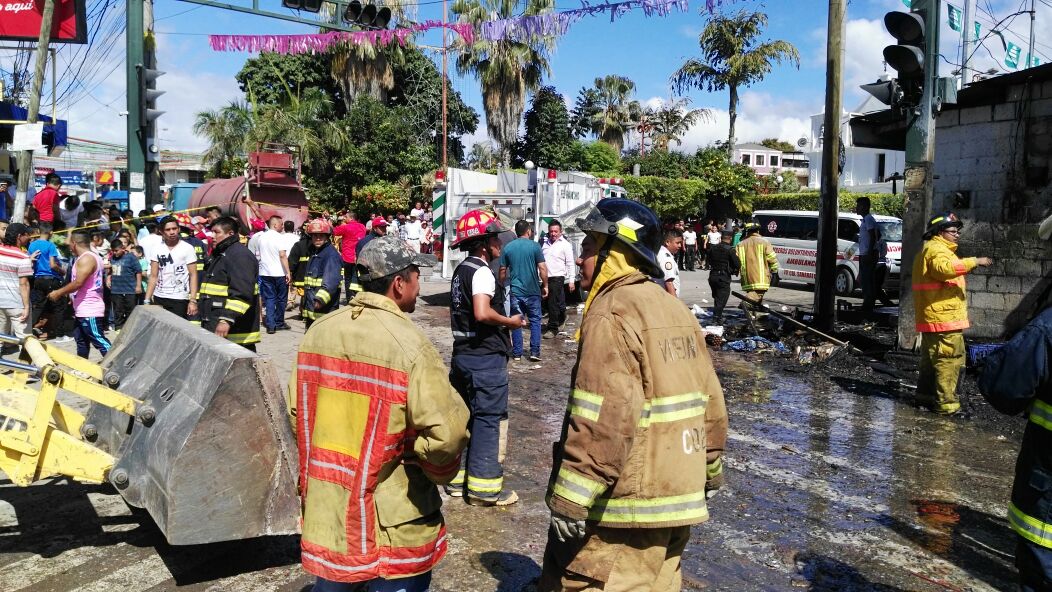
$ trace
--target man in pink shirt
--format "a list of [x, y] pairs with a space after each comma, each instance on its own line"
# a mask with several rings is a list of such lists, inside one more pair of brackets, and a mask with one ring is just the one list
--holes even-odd
[[343, 223], [333, 229], [333, 235], [341, 238], [341, 254], [343, 262], [344, 289], [348, 301], [353, 298], [352, 290], [356, 292], [362, 290], [358, 283], [356, 265], [356, 247], [358, 243], [366, 234], [366, 227], [355, 218], [354, 212], [348, 211], [343, 217]]
[[78, 357], [87, 358], [92, 344], [104, 357], [112, 346], [101, 330], [105, 325], [105, 302], [103, 294], [103, 261], [98, 255], [91, 251], [89, 235], [81, 232], [75, 232], [70, 235], [69, 245], [73, 254], [76, 258], [70, 283], [49, 293], [48, 297], [51, 301], [56, 302], [72, 293], [75, 320], [74, 337], [76, 341]]
[[45, 177], [45, 188], [36, 194], [32, 202], [33, 207], [37, 210], [40, 221], [54, 224], [55, 220], [59, 220], [59, 205], [60, 199], [58, 191], [62, 186], [62, 180], [56, 173], [48, 173]]

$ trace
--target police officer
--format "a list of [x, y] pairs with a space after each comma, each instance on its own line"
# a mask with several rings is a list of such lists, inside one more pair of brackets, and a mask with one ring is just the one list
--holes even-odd
[[451, 323], [453, 335], [453, 350], [450, 376], [451, 382], [467, 403], [471, 416], [469, 427], [471, 436], [466, 455], [466, 470], [461, 470], [446, 490], [452, 496], [464, 495], [468, 504], [484, 506], [506, 506], [518, 502], [517, 492], [504, 487], [502, 465], [499, 457], [501, 422], [507, 417], [508, 395], [508, 379], [507, 362], [511, 346], [508, 329], [525, 327], [523, 315], [506, 316], [499, 311], [504, 311], [504, 290], [499, 289], [489, 263], [499, 258], [501, 251], [500, 233], [505, 230], [494, 214], [483, 210], [471, 210], [457, 221], [455, 240], [451, 246], [466, 252], [468, 256], [454, 271], [451, 287]]
[[721, 234], [721, 242], [714, 245], [710, 245], [708, 251], [708, 259], [710, 272], [708, 282], [714, 301], [713, 322], [718, 325], [723, 324], [723, 313], [730, 295], [731, 277], [739, 272], [741, 263], [735, 250], [731, 245], [734, 235], [734, 231], [724, 230]]
[[657, 259], [662, 271], [663, 286], [666, 291], [674, 296], [679, 297], [681, 287], [679, 274], [680, 268], [678, 263], [680, 259], [679, 255], [683, 249], [682, 232], [677, 227], [664, 231], [663, 242], [657, 254]]
[[214, 220], [211, 224], [215, 242], [210, 260], [204, 274], [205, 278], [200, 290], [201, 299], [200, 308], [201, 324], [204, 329], [253, 351], [260, 340], [260, 333], [258, 277], [258, 263], [254, 255], [240, 242], [238, 221], [227, 215]]
[[318, 318], [338, 308], [343, 262], [341, 255], [331, 243], [332, 225], [324, 219], [315, 219], [306, 224], [306, 230], [311, 242], [310, 254], [304, 279], [305, 292], [301, 304], [303, 317], [307, 328]]

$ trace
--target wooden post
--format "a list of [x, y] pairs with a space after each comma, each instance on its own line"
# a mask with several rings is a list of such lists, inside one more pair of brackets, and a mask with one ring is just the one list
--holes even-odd
[[832, 330], [835, 316], [835, 294], [839, 186], [839, 153], [842, 110], [841, 96], [843, 61], [843, 33], [845, 21], [846, 0], [829, 0], [828, 17], [827, 62], [823, 146], [821, 169], [821, 187], [818, 248], [816, 262], [816, 278], [814, 302], [814, 325], [825, 332]]
[[[45, 0], [42, 13], [41, 28], [38, 38], [37, 51], [27, 119], [28, 124], [38, 122], [40, 101], [48, 54], [48, 47], [51, 34], [55, 0]], [[33, 183], [35, 175], [32, 159], [32, 151], [20, 151], [17, 158], [18, 176], [15, 202], [9, 221], [15, 222], [23, 221], [25, 212], [29, 186]]]

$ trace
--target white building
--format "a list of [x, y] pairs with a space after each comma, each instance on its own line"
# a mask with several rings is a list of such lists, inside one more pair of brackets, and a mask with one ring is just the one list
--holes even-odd
[[807, 158], [802, 152], [785, 153], [779, 150], [769, 148], [758, 143], [743, 143], [735, 146], [732, 157], [733, 162], [743, 164], [753, 169], [758, 176], [767, 176], [777, 171], [782, 174], [792, 173], [796, 175], [802, 186], [808, 184], [809, 166]]
[[[845, 164], [840, 181], [842, 187], [861, 192], [892, 192], [892, 183], [888, 180], [895, 172], [900, 174], [904, 171], [905, 151], [898, 151], [857, 147], [854, 145], [849, 124], [851, 118], [875, 111], [883, 110], [888, 108], [871, 96], [853, 111], [844, 111], [841, 116], [841, 137], [845, 150]], [[799, 145], [803, 143], [809, 157], [810, 163], [807, 187], [816, 189], [820, 188], [824, 122], [824, 112], [811, 116], [811, 132], [809, 138], [801, 138]]]

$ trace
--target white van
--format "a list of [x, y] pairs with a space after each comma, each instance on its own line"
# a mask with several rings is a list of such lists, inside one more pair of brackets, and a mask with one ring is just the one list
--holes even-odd
[[[777, 255], [780, 270], [779, 275], [782, 280], [802, 282], [813, 285], [816, 277], [816, 259], [818, 235], [818, 211], [762, 210], [753, 213], [753, 222], [759, 224], [761, 235], [770, 241]], [[862, 217], [853, 213], [840, 213], [838, 222], [836, 295], [851, 295], [858, 286], [858, 242]], [[900, 218], [873, 214], [881, 233], [880, 240], [886, 244], [888, 273], [883, 284], [884, 290], [897, 291], [900, 278], [902, 223]]]

